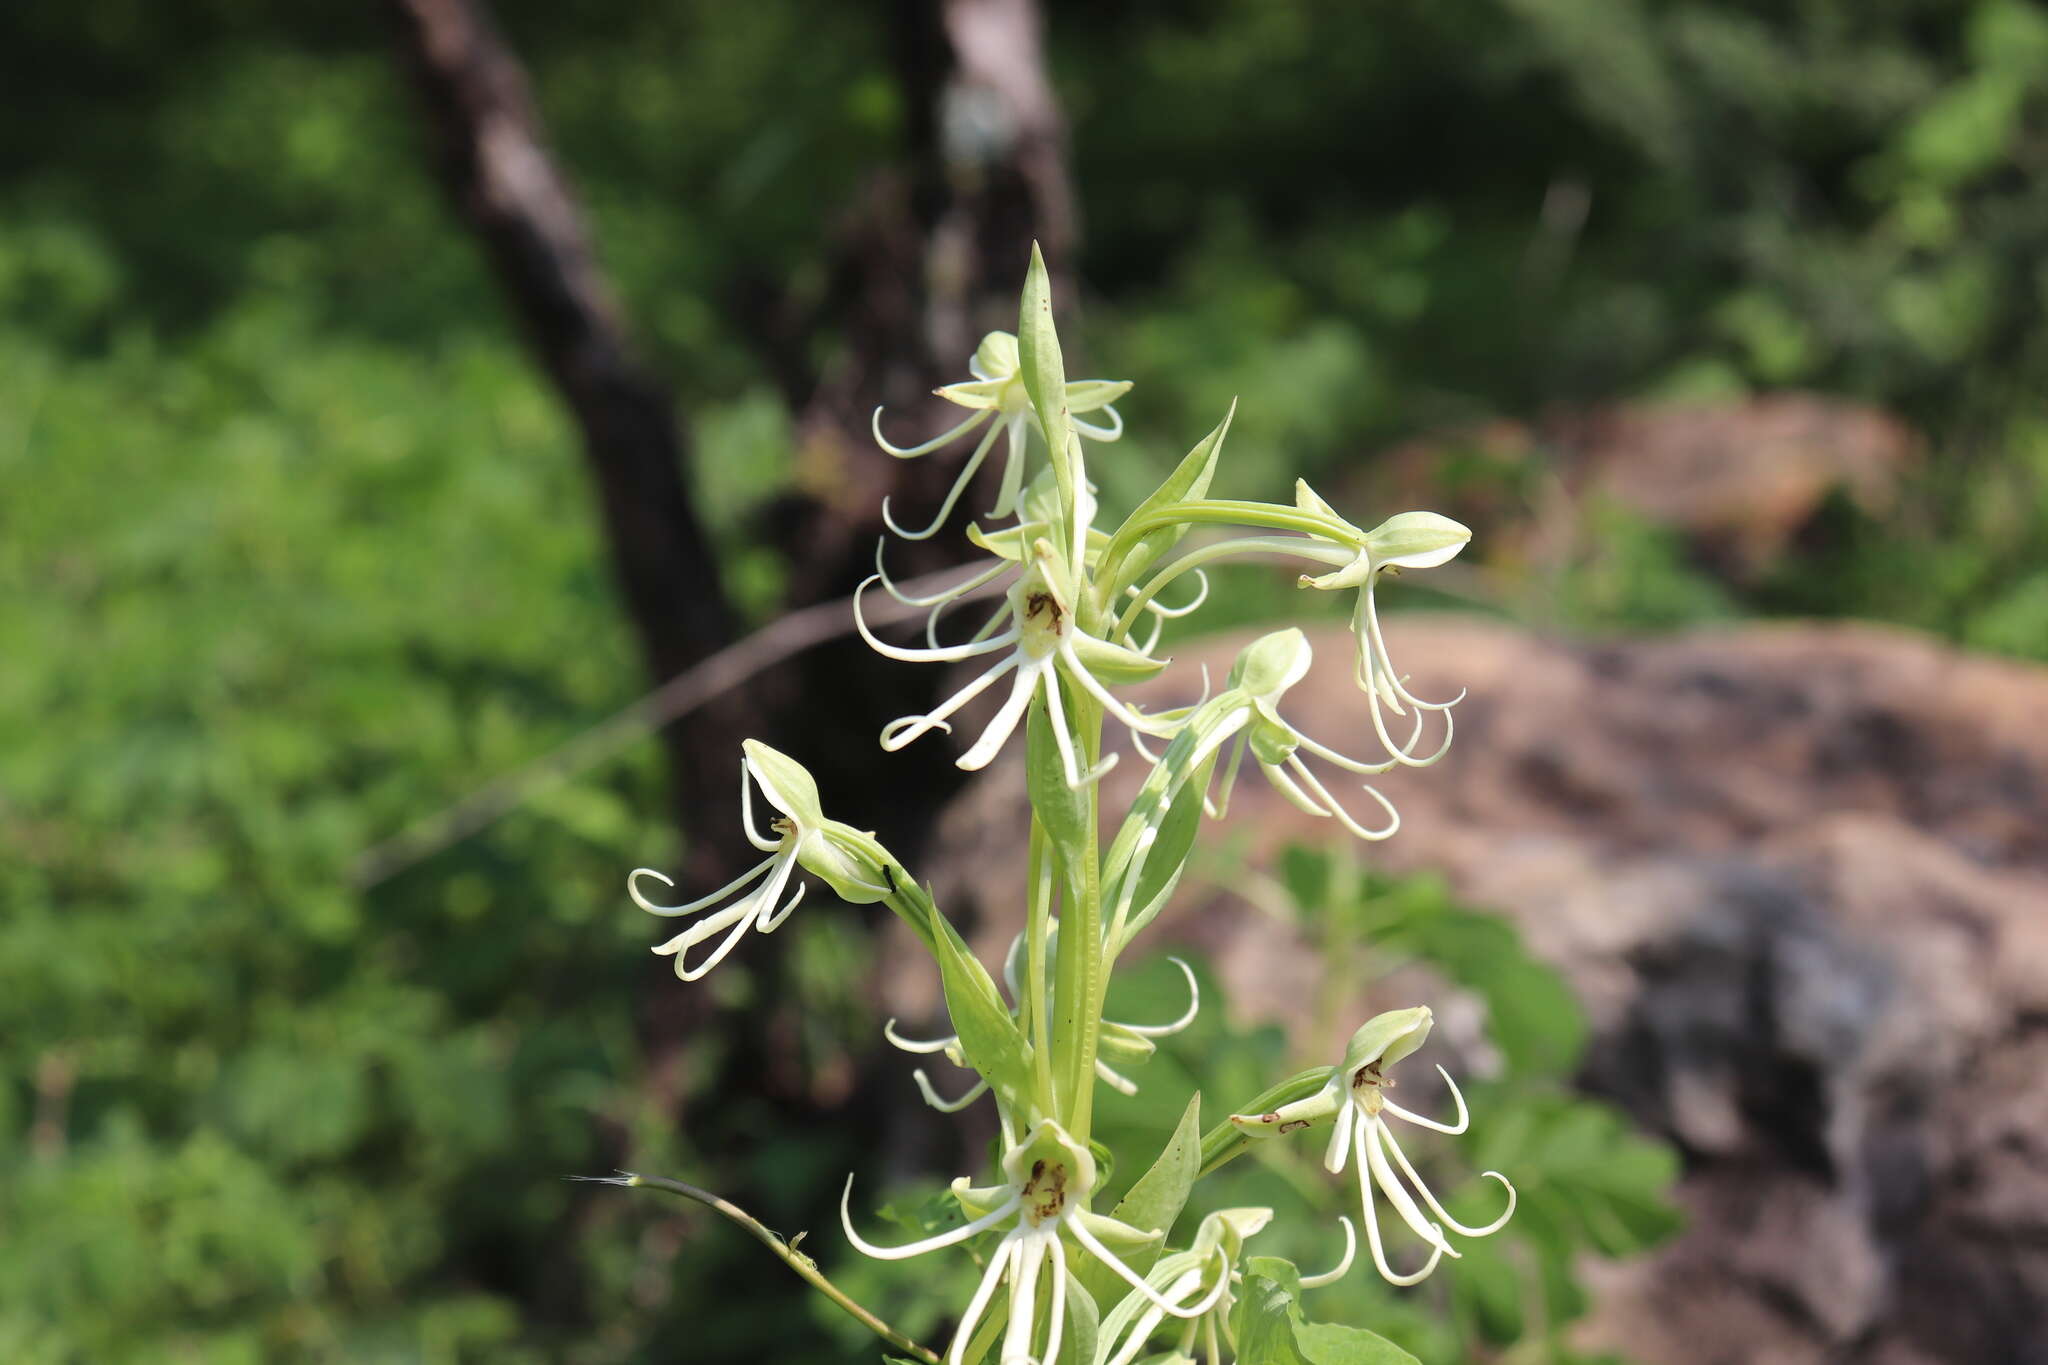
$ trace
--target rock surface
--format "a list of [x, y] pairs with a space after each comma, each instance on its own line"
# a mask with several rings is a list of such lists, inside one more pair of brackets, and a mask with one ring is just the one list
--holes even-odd
[[1506, 420], [1409, 442], [1371, 461], [1339, 505], [1435, 508], [1474, 527], [1480, 563], [1515, 565], [1567, 559], [1582, 551], [1588, 516], [1607, 504], [1680, 532], [1700, 560], [1737, 581], [1752, 579], [1778, 559], [1835, 493], [1873, 517], [1890, 511], [1900, 482], [1918, 463], [1921, 442], [1896, 416], [1825, 394], [1787, 392], [1722, 403], [1630, 404], [1554, 411], [1532, 424]]
[[[2048, 670], [1958, 654], [1907, 633], [1855, 626], [1746, 627], [1645, 642], [1581, 645], [1541, 640], [1500, 624], [1410, 616], [1389, 629], [1395, 658], [1423, 697], [1469, 688], [1452, 753], [1433, 770], [1390, 774], [1380, 785], [1403, 811], [1403, 830], [1372, 855], [1389, 871], [1441, 869], [1464, 900], [1511, 916], [1533, 951], [1565, 972], [1589, 1008], [1596, 1038], [1581, 1080], [1683, 1150], [1689, 1230], [1650, 1259], [1589, 1269], [1604, 1291], [1586, 1340], [1656, 1365], [2048, 1361]], [[1174, 936], [1203, 943], [1245, 1013], [1297, 1020], [1317, 965], [1226, 896], [1164, 917]], [[944, 904], [965, 909], [976, 885], [1018, 886], [1020, 774], [997, 768], [951, 811], [937, 843], [959, 861], [936, 871]], [[1362, 749], [1363, 710], [1342, 666], [1351, 640], [1335, 631], [1314, 637], [1320, 667], [1288, 697], [1288, 717], [1325, 741]], [[1278, 800], [1255, 775], [1240, 783], [1231, 827], [1249, 831], [1251, 858], [1330, 828]], [[1181, 651], [1181, 661], [1226, 669], [1236, 641]]]

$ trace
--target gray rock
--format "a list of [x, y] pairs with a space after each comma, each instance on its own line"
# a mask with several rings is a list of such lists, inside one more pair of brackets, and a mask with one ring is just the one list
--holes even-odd
[[[1603, 1291], [1584, 1341], [1652, 1363], [2048, 1362], [2048, 786], [2048, 670], [1960, 654], [1902, 631], [1835, 625], [1742, 627], [1655, 641], [1573, 645], [1474, 620], [1407, 617], [1390, 628], [1394, 656], [1423, 697], [1469, 688], [1452, 753], [1436, 768], [1383, 779], [1405, 822], [1372, 856], [1387, 871], [1441, 870], [1464, 900], [1503, 912], [1585, 1000], [1596, 1034], [1581, 1080], [1683, 1150], [1688, 1231], [1651, 1258], [1587, 1269]], [[991, 771], [943, 820], [935, 882], [952, 913], [980, 913], [982, 951], [999, 954], [1020, 911], [1008, 889], [1021, 886], [1021, 778], [1014, 766]], [[1318, 966], [1304, 948], [1232, 895], [1193, 892], [1158, 927], [1213, 952], [1238, 1010], [1303, 1026]], [[1315, 635], [1320, 667], [1287, 700], [1289, 719], [1338, 748], [1368, 750], [1361, 700], [1347, 680], [1348, 635]], [[1330, 839], [1335, 831], [1281, 801], [1251, 775], [1230, 812], [1253, 869], [1286, 841]], [[1226, 669], [1238, 641], [1181, 650], [1181, 661]], [[905, 1014], [937, 1004], [913, 989], [892, 991]], [[1119, 799], [1138, 774], [1107, 779]]]

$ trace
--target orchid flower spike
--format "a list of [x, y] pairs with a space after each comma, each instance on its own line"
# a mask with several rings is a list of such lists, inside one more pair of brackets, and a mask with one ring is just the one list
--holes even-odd
[[[1482, 1226], [1467, 1226], [1450, 1216], [1416, 1171], [1385, 1122], [1388, 1116], [1452, 1136], [1465, 1132], [1470, 1118], [1461, 1093], [1446, 1071], [1438, 1068], [1457, 1106], [1457, 1121], [1447, 1124], [1412, 1113], [1387, 1098], [1386, 1091], [1394, 1087], [1390, 1067], [1420, 1047], [1432, 1027], [1432, 1014], [1426, 1006], [1383, 1013], [1366, 1022], [1352, 1037], [1344, 1058], [1317, 1093], [1263, 1114], [1230, 1115], [1230, 1122], [1248, 1136], [1265, 1137], [1333, 1123], [1324, 1166], [1337, 1175], [1354, 1155], [1368, 1243], [1375, 1266], [1389, 1283], [1408, 1286], [1428, 1276], [1443, 1255], [1459, 1256], [1446, 1239], [1444, 1227], [1466, 1237], [1483, 1237], [1499, 1230], [1514, 1213], [1517, 1195], [1511, 1183], [1496, 1171], [1482, 1173], [1508, 1190], [1507, 1208], [1494, 1220]], [[1429, 1259], [1418, 1271], [1397, 1273], [1386, 1258], [1372, 1194], [1375, 1185], [1404, 1224], [1431, 1247]], [[1411, 1186], [1438, 1221], [1426, 1220], [1407, 1187]]]
[[[710, 895], [682, 905], [666, 906], [649, 901], [637, 884], [643, 875], [673, 887], [671, 878], [651, 868], [637, 868], [629, 875], [628, 892], [634, 903], [647, 912], [665, 917], [690, 916], [745, 888], [752, 887], [726, 908], [697, 920], [677, 936], [651, 950], [657, 954], [674, 956], [676, 975], [684, 981], [696, 981], [719, 964], [751, 928], [767, 934], [780, 926], [804, 896], [801, 884], [786, 904], [777, 905], [798, 867], [823, 880], [840, 899], [853, 904], [875, 903], [891, 893], [891, 859], [872, 836], [823, 816], [815, 782], [801, 764], [751, 738], [743, 742], [740, 797], [746, 839], [769, 857]], [[754, 826], [749, 781], [780, 814], [769, 823], [774, 839], [764, 838]], [[694, 968], [687, 961], [691, 947], [723, 932], [726, 937]]]
[[1080, 765], [1059, 682], [1062, 677], [1097, 700], [1109, 714], [1136, 730], [1158, 725], [1122, 704], [1107, 688], [1155, 676], [1167, 663], [1096, 637], [1080, 628], [1075, 615], [1076, 595], [1053, 547], [1043, 539], [1036, 541], [1023, 574], [1009, 590], [1007, 605], [997, 618], [1004, 627], [976, 642], [944, 648], [903, 648], [884, 643], [871, 632], [860, 609], [860, 592], [854, 598], [856, 628], [870, 646], [886, 657], [914, 662], [953, 662], [1002, 652], [1002, 657], [928, 713], [900, 717], [883, 728], [881, 746], [892, 753], [935, 729], [950, 731], [949, 716], [1005, 676], [1013, 675], [1010, 693], [974, 745], [955, 762], [970, 772], [987, 765], [1016, 730], [1033, 698], [1042, 694], [1069, 787], [1079, 788], [1095, 780], [1116, 763], [1115, 755], [1084, 771]]
[[849, 1241], [867, 1256], [892, 1260], [917, 1256], [960, 1243], [999, 1227], [1005, 1229], [961, 1318], [946, 1359], [947, 1365], [963, 1365], [967, 1348], [999, 1290], [1009, 1292], [1007, 1323], [997, 1359], [1005, 1365], [1056, 1361], [1064, 1334], [1070, 1265], [1067, 1238], [1129, 1284], [1136, 1293], [1175, 1317], [1192, 1318], [1207, 1310], [1220, 1295], [1192, 1304], [1168, 1301], [1129, 1266], [1123, 1257], [1155, 1249], [1162, 1238], [1085, 1209], [1097, 1181], [1097, 1166], [1091, 1152], [1053, 1120], [1043, 1120], [1005, 1153], [1002, 1164], [1006, 1182], [999, 1186], [971, 1188], [964, 1177], [953, 1182], [952, 1192], [970, 1219], [963, 1225], [898, 1248], [867, 1243], [852, 1227], [849, 1206], [852, 1177], [842, 1197], [842, 1224]]
[[[1324, 516], [1348, 528], [1352, 558], [1327, 574], [1300, 577], [1301, 586], [1329, 590], [1356, 588], [1359, 593], [1350, 624], [1356, 640], [1355, 679], [1369, 697], [1374, 730], [1394, 763], [1419, 767], [1434, 763], [1449, 749], [1452, 735], [1451, 710], [1465, 693], [1439, 703], [1415, 697], [1391, 662], [1377, 614], [1373, 588], [1381, 575], [1438, 566], [1455, 557], [1471, 539], [1471, 531], [1456, 521], [1428, 511], [1402, 512], [1367, 533], [1351, 526], [1301, 480], [1296, 481], [1296, 506], [1302, 511]], [[1442, 713], [1446, 729], [1442, 745], [1425, 759], [1413, 756], [1424, 713]], [[1415, 731], [1405, 745], [1397, 745], [1389, 734], [1384, 711], [1400, 716], [1415, 712]]]
[[1278, 707], [1283, 694], [1306, 675], [1312, 665], [1312, 649], [1302, 630], [1292, 628], [1263, 636], [1241, 651], [1223, 694], [1240, 696], [1249, 708], [1230, 754], [1222, 763], [1222, 779], [1210, 813], [1219, 817], [1225, 810], [1243, 756], [1248, 749], [1271, 784], [1284, 799], [1312, 816], [1332, 818], [1356, 838], [1375, 842], [1392, 836], [1399, 828], [1399, 813], [1376, 788], [1363, 784], [1361, 789], [1379, 805], [1386, 818], [1385, 824], [1371, 829], [1356, 820], [1303, 759], [1308, 754], [1354, 774], [1371, 775], [1389, 771], [1399, 759], [1371, 764], [1350, 757], [1310, 737], [1280, 715]]
[[[919, 446], [895, 447], [880, 432], [881, 407], [877, 407], [870, 422], [874, 438], [883, 451], [902, 459], [931, 454], [988, 423], [988, 428], [950, 489], [933, 521], [921, 530], [906, 530], [892, 521], [885, 498], [881, 514], [892, 532], [906, 539], [929, 539], [950, 517], [964, 491], [1002, 435], [1008, 441], [1000, 492], [990, 516], [1007, 517], [1016, 510], [1023, 480], [1028, 430], [1041, 430], [1023, 379], [1018, 338], [1011, 333], [998, 331], [985, 336], [968, 364], [974, 379], [937, 388], [935, 396], [972, 411], [964, 421]], [[1107, 420], [1103, 426], [1073, 418], [1071, 425], [1076, 434], [1101, 442], [1116, 441], [1124, 427], [1111, 404], [1131, 388], [1129, 381], [1079, 380], [1065, 384], [1065, 404], [1070, 414], [1101, 411]]]

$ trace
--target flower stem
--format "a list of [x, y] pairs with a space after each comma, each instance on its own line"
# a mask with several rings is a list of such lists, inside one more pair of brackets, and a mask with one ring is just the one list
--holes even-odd
[[930, 1365], [940, 1365], [940, 1356], [891, 1326], [837, 1288], [817, 1268], [813, 1260], [736, 1205], [715, 1194], [675, 1179], [627, 1172], [609, 1183], [657, 1189], [703, 1204], [740, 1226], [793, 1270], [801, 1278], [890, 1345]]

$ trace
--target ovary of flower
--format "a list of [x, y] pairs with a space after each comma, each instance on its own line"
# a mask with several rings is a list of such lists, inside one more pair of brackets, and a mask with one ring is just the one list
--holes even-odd
[[[882, 450], [898, 458], [914, 458], [935, 452], [989, 422], [989, 427], [951, 487], [932, 523], [920, 530], [905, 530], [892, 521], [885, 498], [881, 514], [892, 532], [906, 539], [929, 539], [949, 518], [963, 493], [1001, 435], [1007, 439], [1007, 454], [1000, 492], [991, 516], [1008, 516], [1015, 510], [1022, 483], [1028, 432], [1039, 425], [1020, 372], [1020, 354], [1016, 337], [1004, 331], [987, 334], [968, 365], [975, 379], [934, 389], [936, 396], [973, 411], [962, 423], [919, 445], [899, 448], [885, 439], [880, 430], [881, 407], [877, 407], [871, 419], [872, 435]], [[1130, 388], [1128, 381], [1081, 380], [1067, 383], [1064, 400], [1070, 414], [1102, 410], [1109, 424], [1100, 426], [1075, 419], [1070, 422], [1075, 433], [1100, 442], [1115, 441], [1122, 433], [1123, 423], [1110, 404]]]
[[[1046, 1119], [1004, 1154], [1006, 1185], [985, 1190], [969, 1190], [964, 1178], [953, 1183], [954, 1194], [964, 1205], [993, 1205], [960, 1227], [897, 1248], [866, 1243], [853, 1228], [850, 1216], [851, 1175], [841, 1198], [842, 1227], [850, 1243], [867, 1256], [890, 1260], [909, 1258], [954, 1245], [1008, 1223], [961, 1318], [946, 1359], [948, 1365], [963, 1365], [965, 1352], [997, 1292], [1007, 1286], [1010, 1295], [1008, 1320], [997, 1359], [1004, 1365], [1025, 1365], [1056, 1360], [1063, 1336], [1068, 1258], [1063, 1232], [1166, 1313], [1192, 1319], [1208, 1309], [1216, 1297], [1191, 1306], [1167, 1301], [1101, 1240], [1105, 1233], [1143, 1241], [1135, 1231], [1083, 1207], [1096, 1182], [1094, 1157], [1052, 1121]], [[1041, 1278], [1050, 1273], [1049, 1321], [1041, 1349], [1033, 1351]]]
[[[1482, 1227], [1467, 1226], [1449, 1215], [1407, 1158], [1386, 1123], [1387, 1115], [1448, 1135], [1462, 1134], [1469, 1125], [1469, 1111], [1454, 1081], [1440, 1065], [1439, 1070], [1457, 1106], [1458, 1119], [1450, 1125], [1412, 1113], [1388, 1099], [1384, 1092], [1395, 1084], [1386, 1072], [1426, 1037], [1432, 1020], [1426, 1006], [1376, 1017], [1360, 1030], [1345, 1060], [1316, 1095], [1263, 1115], [1232, 1115], [1230, 1121], [1242, 1131], [1258, 1134], [1293, 1131], [1334, 1115], [1335, 1122], [1325, 1156], [1326, 1170], [1339, 1175], [1354, 1158], [1371, 1256], [1381, 1276], [1396, 1285], [1414, 1284], [1429, 1275], [1443, 1255], [1460, 1256], [1444, 1237], [1444, 1226], [1464, 1236], [1481, 1237], [1499, 1230], [1512, 1217], [1517, 1201], [1513, 1185], [1497, 1171], [1482, 1173], [1507, 1188], [1508, 1204], [1500, 1216]], [[1402, 1221], [1431, 1247], [1429, 1259], [1418, 1271], [1396, 1273], [1386, 1258], [1373, 1197], [1375, 1185]], [[1381, 1025], [1376, 1047], [1360, 1052], [1359, 1041]], [[1411, 1186], [1439, 1222], [1427, 1221], [1407, 1187]]]
[[867, 579], [854, 594], [855, 625], [862, 638], [883, 656], [909, 662], [955, 662], [1002, 652], [1004, 656], [929, 712], [899, 718], [883, 728], [881, 746], [892, 753], [935, 729], [950, 732], [949, 717], [1006, 675], [1015, 674], [1007, 697], [974, 745], [956, 760], [957, 767], [972, 771], [987, 765], [1016, 730], [1034, 696], [1043, 691], [1055, 742], [1069, 786], [1078, 788], [1097, 779], [1117, 762], [1114, 754], [1084, 772], [1079, 763], [1057, 678], [1061, 674], [1087, 692], [1125, 726], [1157, 732], [1157, 722], [1132, 711], [1109, 692], [1082, 651], [1153, 669], [1164, 664], [1085, 634], [1076, 623], [1070, 603], [1043, 566], [1051, 551], [1042, 540], [1035, 551], [1038, 560], [1008, 592], [1008, 603], [992, 623], [1006, 626], [985, 638], [950, 647], [912, 649], [889, 645], [872, 634], [861, 607], [862, 594], [879, 579]]
[[[754, 887], [724, 909], [702, 918], [652, 952], [675, 957], [675, 974], [684, 981], [696, 981], [717, 966], [752, 928], [763, 934], [776, 930], [801, 902], [805, 889], [801, 883], [786, 904], [778, 904], [800, 862], [809, 858], [816, 867], [821, 859], [830, 859], [841, 868], [836, 875], [853, 886], [845, 894], [881, 897], [889, 888], [862, 881], [847, 868], [844, 857], [827, 845], [823, 820], [815, 808], [815, 792], [782, 791], [768, 771], [769, 763], [793, 764], [763, 746], [747, 740], [740, 776], [740, 803], [745, 838], [768, 858], [709, 895], [681, 905], [665, 906], [650, 901], [636, 883], [643, 874], [672, 887], [673, 879], [652, 868], [637, 868], [629, 875], [628, 894], [640, 909], [665, 918], [694, 914], [749, 886]], [[765, 838], [754, 825], [749, 788], [750, 781], [780, 814], [770, 825], [777, 838]], [[727, 934], [709, 956], [692, 969], [688, 964], [689, 949], [722, 932]]]
[[[1126, 1024], [1104, 1019], [1103, 1040], [1120, 1039], [1133, 1048], [1148, 1047], [1151, 1039], [1170, 1036], [1188, 1027], [1198, 1015], [1200, 1005], [1199, 986], [1191, 967], [1180, 957], [1167, 958], [1182, 970], [1187, 982], [1191, 1001], [1181, 1017], [1167, 1023], [1155, 1025]], [[897, 1033], [893, 1017], [884, 1024], [885, 1039], [902, 1051], [920, 1055], [942, 1054], [957, 1068], [967, 1067], [957, 1034], [931, 1040], [908, 1039]], [[989, 1089], [986, 1079], [979, 1080], [967, 1091], [951, 1101], [940, 1098], [923, 1068], [912, 1073], [924, 1102], [943, 1113], [953, 1113], [965, 1108]], [[1111, 1067], [1098, 1052], [1094, 1070], [1099, 1080], [1126, 1095], [1137, 1094], [1138, 1085]], [[1024, 936], [1020, 934], [1013, 942], [1004, 962], [1003, 978], [1013, 1000], [1021, 1000], [1017, 967]], [[1046, 952], [1051, 956], [1057, 932], [1057, 920], [1049, 927]]]

